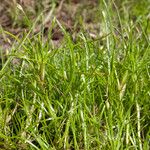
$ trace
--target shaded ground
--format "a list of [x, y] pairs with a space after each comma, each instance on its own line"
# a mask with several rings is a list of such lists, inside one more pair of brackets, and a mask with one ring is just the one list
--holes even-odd
[[74, 0], [68, 1], [64, 0], [60, 0], [56, 2], [50, 2], [46, 0], [42, 1], [35, 2], [35, 0], [25, 0], [14, 1], [1, 0], [0, 3], [1, 3], [0, 8], [0, 23], [1, 29], [0, 40], [0, 44], [4, 50], [9, 48], [9, 46], [13, 43], [11, 38], [6, 35], [3, 31], [5, 30], [9, 32], [14, 35], [21, 35], [21, 33], [26, 32], [28, 31], [41, 12], [43, 12], [43, 16], [42, 20], [44, 20], [38, 22], [33, 30], [33, 34], [40, 32], [42, 28], [44, 32], [44, 35], [47, 35], [47, 31], [52, 28], [52, 40], [56, 43], [57, 43], [62, 39], [63, 35], [63, 34], [60, 29], [57, 25], [52, 26], [52, 21], [55, 16], [60, 23], [66, 30], [67, 31], [72, 34], [73, 38], [81, 29], [87, 31], [91, 37], [95, 37], [96, 35], [100, 33], [99, 30], [99, 25], [97, 21], [96, 23], [97, 18], [96, 17], [98, 1], [96, 0]]
[[[52, 1], [48, 0], [14, 0], [10, 1], [6, 0], [0, 0], [1, 5], [0, 6], [0, 45], [4, 50], [9, 48], [12, 44], [14, 40], [6, 34], [5, 35], [4, 30], [10, 32], [11, 34], [21, 36], [23, 32], [28, 32], [34, 23], [37, 18], [42, 12], [42, 16], [36, 24], [36, 25], [33, 29], [32, 35], [43, 31], [44, 33], [45, 38], [49, 30], [52, 32], [51, 37], [55, 44], [58, 44], [63, 37], [63, 34], [60, 28], [57, 24], [53, 25], [54, 16], [66, 30], [67, 32], [71, 33], [73, 40], [79, 31], [87, 32], [86, 33], [93, 38], [103, 34], [102, 17], [100, 8], [102, 7], [102, 1], [96, 0], [56, 0]], [[111, 16], [118, 31], [120, 27], [117, 24], [118, 20], [117, 13], [115, 6], [116, 4], [119, 11], [119, 15], [124, 18], [121, 18], [127, 21], [128, 23], [128, 19], [132, 20], [132, 21], [136, 22], [140, 16], [145, 16], [149, 17], [149, 10], [144, 8], [150, 8], [146, 6], [150, 3], [149, 2], [137, 0], [139, 1], [134, 0], [129, 2], [124, 2], [119, 0], [115, 0], [115, 4], [112, 8], [114, 9], [113, 16]], [[147, 26], [149, 25], [144, 25]]]

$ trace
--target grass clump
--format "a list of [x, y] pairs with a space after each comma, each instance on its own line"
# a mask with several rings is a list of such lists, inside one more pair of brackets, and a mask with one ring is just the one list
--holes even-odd
[[[103, 3], [103, 10], [101, 14], [103, 18], [102, 24], [104, 35], [97, 39], [93, 40], [90, 35], [83, 32], [79, 33], [75, 42], [73, 41], [71, 36], [65, 30], [58, 21], [55, 22], [61, 29], [64, 35], [61, 45], [56, 48], [51, 41], [51, 30], [49, 30], [49, 36], [45, 41], [41, 32], [28, 38], [30, 34], [26, 34], [21, 40], [16, 38], [17, 42], [12, 48], [8, 60], [2, 64], [2, 68], [0, 72], [0, 103], [0, 116], [1, 120], [0, 125], [0, 149], [35, 149], [39, 150], [54, 149], [83, 149], [87, 150], [106, 149], [114, 150], [125, 149], [141, 149], [145, 150], [149, 149], [150, 135], [150, 130], [149, 126], [150, 119], [149, 115], [150, 105], [149, 99], [150, 93], [149, 89], [150, 81], [150, 62], [149, 58], [150, 54], [149, 40], [147, 26], [144, 20], [131, 21], [124, 25], [118, 10], [118, 14], [113, 12], [113, 8], [106, 3]], [[116, 24], [112, 17], [112, 14], [119, 17]], [[17, 64], [15, 65], [11, 62], [17, 58]]]

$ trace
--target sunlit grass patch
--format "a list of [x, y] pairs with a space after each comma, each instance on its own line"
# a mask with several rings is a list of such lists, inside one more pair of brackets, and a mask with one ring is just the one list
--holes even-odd
[[[38, 21], [31, 25], [31, 29], [20, 38], [8, 32], [5, 32], [15, 39], [15, 43], [8, 54], [6, 60], [3, 60], [0, 73], [0, 147], [4, 149], [48, 149], [83, 149], [87, 150], [108, 149], [141, 149], [145, 150], [149, 149], [150, 135], [149, 125], [150, 117], [149, 119], [150, 101], [149, 103], [150, 92], [149, 88], [150, 82], [150, 61], [149, 59], [150, 53], [148, 29], [148, 24], [145, 24], [147, 18], [143, 16], [145, 20], [140, 19], [127, 21], [121, 16], [120, 11], [114, 3], [109, 4], [102, 2], [98, 13], [102, 19], [100, 22], [103, 28], [101, 33], [94, 38], [84, 29], [76, 35], [75, 41], [72, 36], [56, 18], [53, 20], [54, 26], [57, 25], [63, 34], [63, 38], [60, 42], [60, 46], [55, 46], [52, 40], [52, 26], [48, 31], [48, 37], [44, 38], [42, 28], [40, 33], [32, 34], [35, 25]], [[114, 22], [113, 14], [118, 20]], [[12, 62], [18, 60], [16, 64]]]

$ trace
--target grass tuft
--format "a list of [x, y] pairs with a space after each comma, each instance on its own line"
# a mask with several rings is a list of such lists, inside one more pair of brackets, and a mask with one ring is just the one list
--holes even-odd
[[[49, 36], [45, 39], [42, 31], [34, 35], [32, 32], [41, 15], [31, 27], [28, 33], [25, 33], [23, 37], [19, 38], [8, 32], [4, 32], [16, 40], [7, 56], [7, 60], [3, 59], [0, 74], [0, 141], [0, 149], [26, 149], [45, 150], [52, 149], [56, 150], [67, 149], [83, 149], [87, 150], [108, 149], [112, 150], [129, 149], [135, 149], [146, 150], [150, 148], [150, 119], [149, 115], [150, 105], [149, 99], [150, 95], [149, 85], [150, 87], [150, 45], [148, 32], [149, 28], [145, 21], [139, 18], [135, 21], [129, 19], [127, 15], [122, 19], [122, 13], [126, 10], [119, 10], [119, 7], [113, 1], [109, 4], [104, 1], [100, 3], [101, 9], [101, 24], [103, 27], [103, 35], [94, 40], [89, 33], [81, 32], [76, 36], [76, 42], [72, 37], [58, 20], [54, 18], [53, 25], [59, 27], [64, 36], [59, 47], [54, 46], [51, 39], [52, 33], [52, 27], [49, 31]], [[127, 3], [122, 3], [123, 9]], [[117, 22], [114, 21], [117, 17]]]

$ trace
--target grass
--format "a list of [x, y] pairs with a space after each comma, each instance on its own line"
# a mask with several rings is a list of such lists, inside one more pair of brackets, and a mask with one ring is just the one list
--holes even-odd
[[[20, 39], [8, 33], [6, 33], [15, 38], [16, 42], [12, 47], [7, 60], [2, 61], [2, 66], [0, 74], [0, 149], [17, 149], [46, 150], [77, 149], [93, 150], [102, 149], [118, 150], [123, 149], [130, 150], [134, 149], [147, 150], [150, 148], [150, 119], [149, 115], [150, 111], [150, 101], [149, 103], [150, 92], [149, 88], [150, 84], [150, 57], [149, 32], [150, 30], [146, 10], [141, 16], [137, 16], [136, 20], [131, 19], [130, 13], [126, 14], [129, 5], [128, 1], [122, 2], [119, 9], [117, 4], [104, 2], [100, 2], [100, 9], [97, 14], [101, 18], [100, 25], [102, 28], [103, 35], [93, 40], [88, 33], [80, 32], [76, 38], [76, 42], [73, 41], [71, 36], [60, 23], [60, 22], [54, 19], [54, 24], [59, 26], [64, 34], [64, 38], [59, 47], [55, 47], [51, 41], [52, 29], [49, 29], [49, 36], [45, 42], [42, 31], [36, 35], [32, 35], [32, 29]], [[138, 14], [138, 10], [131, 5], [134, 15]], [[12, 63], [17, 59], [17, 64]], [[140, 4], [136, 6], [141, 8]]]

